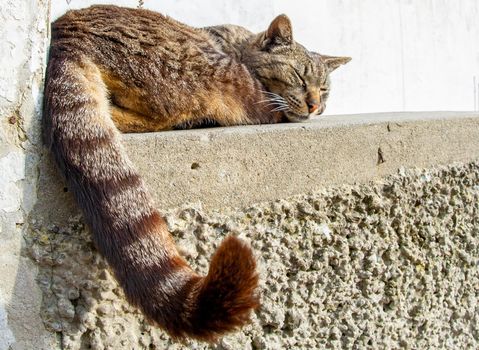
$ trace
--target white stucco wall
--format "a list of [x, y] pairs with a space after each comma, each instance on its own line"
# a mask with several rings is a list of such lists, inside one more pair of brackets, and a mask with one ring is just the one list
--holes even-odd
[[48, 0], [1, 0], [0, 5], [0, 350], [47, 349], [54, 349], [55, 335], [45, 330], [40, 316], [41, 292], [36, 280], [37, 268], [33, 261], [25, 254], [23, 238], [29, 227], [28, 217], [36, 200], [39, 155], [41, 151], [40, 126], [41, 94], [48, 41], [48, 28], [49, 4]]
[[[275, 14], [286, 13], [292, 18], [296, 39], [311, 49], [327, 54], [346, 55], [353, 57], [353, 61], [343, 68], [334, 73], [334, 88], [326, 113], [331, 114], [375, 112], [383, 111], [460, 110], [474, 110], [473, 76], [479, 81], [479, 0], [435, 0], [431, 1], [393, 0], [336, 0], [261, 0], [144, 0], [144, 7], [160, 11], [191, 25], [200, 26], [223, 23], [239, 24], [256, 31], [262, 31]], [[53, 0], [52, 5], [52, 15], [54, 19], [70, 8], [84, 7], [94, 3], [111, 3], [136, 7], [138, 0], [101, 1], [97, 0]]]

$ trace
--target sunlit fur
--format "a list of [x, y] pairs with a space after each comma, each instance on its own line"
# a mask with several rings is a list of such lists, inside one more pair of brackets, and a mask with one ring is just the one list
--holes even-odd
[[175, 244], [144, 183], [128, 158], [120, 141], [120, 132], [142, 132], [166, 130], [210, 123], [221, 125], [276, 123], [285, 119], [300, 120], [314, 113], [305, 106], [315, 100], [319, 104], [324, 73], [318, 68], [327, 64], [293, 40], [291, 24], [286, 16], [278, 16], [263, 33], [253, 34], [239, 27], [229, 34], [223, 28], [195, 29], [152, 11], [122, 8], [114, 6], [95, 6], [90, 8], [68, 12], [52, 25], [52, 37], [45, 89], [43, 121], [45, 140], [76, 199], [92, 232], [95, 244], [112, 269], [128, 300], [140, 309], [150, 321], [163, 328], [175, 339], [189, 337], [213, 342], [226, 332], [237, 329], [248, 322], [251, 311], [259, 306], [258, 279], [255, 260], [250, 247], [244, 242], [232, 236], [226, 238], [213, 256], [207, 276], [198, 276], [179, 254]]

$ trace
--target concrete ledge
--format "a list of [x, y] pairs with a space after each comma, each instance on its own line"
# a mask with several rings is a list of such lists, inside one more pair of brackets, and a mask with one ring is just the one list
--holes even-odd
[[[216, 209], [224, 207], [245, 207], [254, 203], [273, 200], [313, 191], [325, 185], [362, 183], [397, 172], [400, 167], [428, 167], [475, 160], [479, 155], [479, 114], [464, 112], [418, 112], [412, 113], [391, 113], [333, 116], [326, 116], [302, 123], [202, 129], [142, 134], [124, 134], [124, 141], [131, 158], [138, 168], [161, 209], [172, 209], [185, 203], [200, 202], [207, 209]], [[64, 184], [50, 162], [42, 172], [42, 198], [60, 208], [56, 213], [44, 213], [45, 217], [57, 221], [70, 216], [76, 207], [68, 193], [64, 193]]]

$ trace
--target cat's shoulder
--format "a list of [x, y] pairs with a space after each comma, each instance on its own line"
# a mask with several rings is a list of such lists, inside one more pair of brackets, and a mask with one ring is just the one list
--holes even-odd
[[210, 34], [216, 37], [225, 41], [232, 42], [236, 42], [246, 40], [255, 34], [250, 31], [242, 26], [230, 24], [226, 24], [224, 25], [220, 25], [207, 27], [203, 28]]

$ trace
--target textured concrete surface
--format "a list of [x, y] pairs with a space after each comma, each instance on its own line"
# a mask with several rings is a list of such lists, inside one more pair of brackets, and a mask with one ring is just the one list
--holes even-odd
[[69, 225], [57, 226], [49, 222], [36, 221], [28, 239], [29, 253], [40, 267], [39, 283], [44, 293], [42, 314], [47, 325], [52, 331], [61, 332], [64, 349], [308, 349], [316, 348], [351, 349], [476, 349], [479, 345], [479, 305], [477, 297], [479, 288], [479, 162], [421, 169], [402, 169], [385, 179], [358, 185], [327, 186], [314, 193], [251, 206], [245, 209], [203, 210], [200, 205], [186, 205], [165, 213], [170, 230], [190, 263], [199, 271], [206, 272], [209, 258], [214, 249], [227, 234], [239, 235], [252, 243], [260, 264], [262, 307], [253, 317], [253, 324], [236, 334], [225, 338], [217, 347], [194, 343], [174, 344], [160, 331], [149, 326], [140, 314], [125, 303], [120, 290], [94, 249], [88, 232], [78, 217], [71, 217]]
[[[474, 160], [479, 154], [479, 114], [452, 112], [429, 112], [425, 113], [394, 113], [321, 117], [304, 123], [206, 129], [157, 133], [124, 135], [125, 143], [132, 159], [138, 167], [154, 197], [159, 208], [166, 209], [174, 208], [187, 202], [201, 202], [205, 209], [216, 209], [224, 207], [243, 207], [262, 201], [273, 200], [310, 192], [326, 185], [347, 184], [372, 180], [394, 173], [400, 167], [427, 167]], [[49, 206], [39, 206], [44, 218], [58, 223], [67, 221], [76, 206], [53, 165], [45, 162], [40, 177], [40, 198], [56, 208], [53, 212]]]
[[49, 1], [45, 0], [30, 1], [24, 0], [2, 0], [0, 7], [0, 191], [0, 349], [54, 349], [57, 343], [55, 334], [46, 330], [40, 315], [42, 294], [36, 282], [37, 266], [26, 254], [23, 237], [28, 231], [28, 217], [37, 197], [38, 162], [41, 150], [39, 116], [44, 65], [47, 48]]

